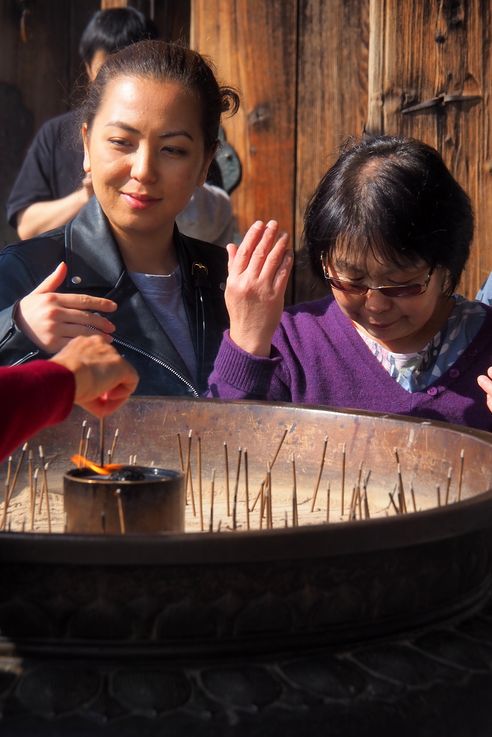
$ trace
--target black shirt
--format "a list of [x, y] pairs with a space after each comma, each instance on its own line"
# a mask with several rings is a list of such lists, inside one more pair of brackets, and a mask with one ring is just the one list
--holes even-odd
[[12, 227], [17, 228], [17, 213], [35, 202], [59, 199], [70, 194], [80, 187], [84, 176], [83, 165], [83, 149], [75, 111], [70, 111], [45, 122], [35, 136], [16, 179], [6, 204], [8, 222]]

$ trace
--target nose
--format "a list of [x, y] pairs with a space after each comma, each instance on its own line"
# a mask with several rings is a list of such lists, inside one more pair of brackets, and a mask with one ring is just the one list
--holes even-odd
[[365, 297], [365, 307], [367, 311], [375, 313], [379, 313], [387, 311], [392, 307], [392, 299], [385, 296], [378, 290], [369, 290]]
[[155, 164], [152, 152], [149, 147], [141, 144], [138, 147], [133, 156], [131, 171], [131, 176], [138, 181], [143, 182], [152, 182], [156, 180], [157, 176]]

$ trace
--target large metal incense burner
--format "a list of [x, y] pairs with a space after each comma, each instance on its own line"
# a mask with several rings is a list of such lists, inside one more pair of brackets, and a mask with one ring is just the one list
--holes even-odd
[[[119, 437], [114, 459], [125, 463], [136, 455], [138, 465], [182, 471], [188, 477], [185, 533], [120, 534], [99, 530], [89, 534], [67, 534], [62, 521], [50, 534], [11, 524], [11, 530], [0, 533], [0, 658], [21, 657], [29, 664], [65, 660], [124, 663], [128, 677], [144, 663], [227, 659], [301, 657], [314, 649], [337, 651], [447, 625], [483, 607], [490, 593], [492, 510], [492, 435], [430, 421], [289, 405], [162, 398], [134, 398], [106, 423], [108, 441], [118, 427]], [[54, 500], [61, 492], [72, 454], [78, 450], [84, 413], [76, 409], [65, 423], [40, 433], [30, 447], [42, 446], [49, 463], [49, 493]], [[36, 704], [37, 691], [25, 697], [26, 678], [15, 686], [17, 702]], [[12, 505], [29, 482], [26, 468], [20, 472]], [[261, 491], [266, 511], [260, 523]], [[240, 677], [256, 667], [248, 663]], [[50, 707], [38, 707], [46, 717]], [[224, 693], [231, 679], [224, 677]]]

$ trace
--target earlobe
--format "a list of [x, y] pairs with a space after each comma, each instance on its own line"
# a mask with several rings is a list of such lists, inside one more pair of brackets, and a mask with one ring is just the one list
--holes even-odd
[[88, 147], [88, 136], [87, 125], [85, 122], [82, 126], [81, 132], [83, 143], [84, 150], [83, 167], [85, 173], [89, 173], [91, 171], [90, 158]]
[[203, 167], [201, 171], [197, 182], [197, 186], [203, 186], [207, 180], [208, 172], [217, 149], [216, 145], [206, 158]]

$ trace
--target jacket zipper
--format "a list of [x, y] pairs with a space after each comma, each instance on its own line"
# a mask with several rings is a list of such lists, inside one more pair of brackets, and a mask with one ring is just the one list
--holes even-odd
[[25, 362], [39, 354], [39, 351], [32, 351], [16, 361], [12, 364], [10, 364], [12, 367], [24, 364]]
[[119, 338], [114, 337], [112, 342], [134, 351], [155, 362], [169, 371], [188, 387], [196, 398], [199, 398], [199, 393], [194, 386], [183, 377], [173, 368], [158, 358], [147, 352], [122, 340]]

